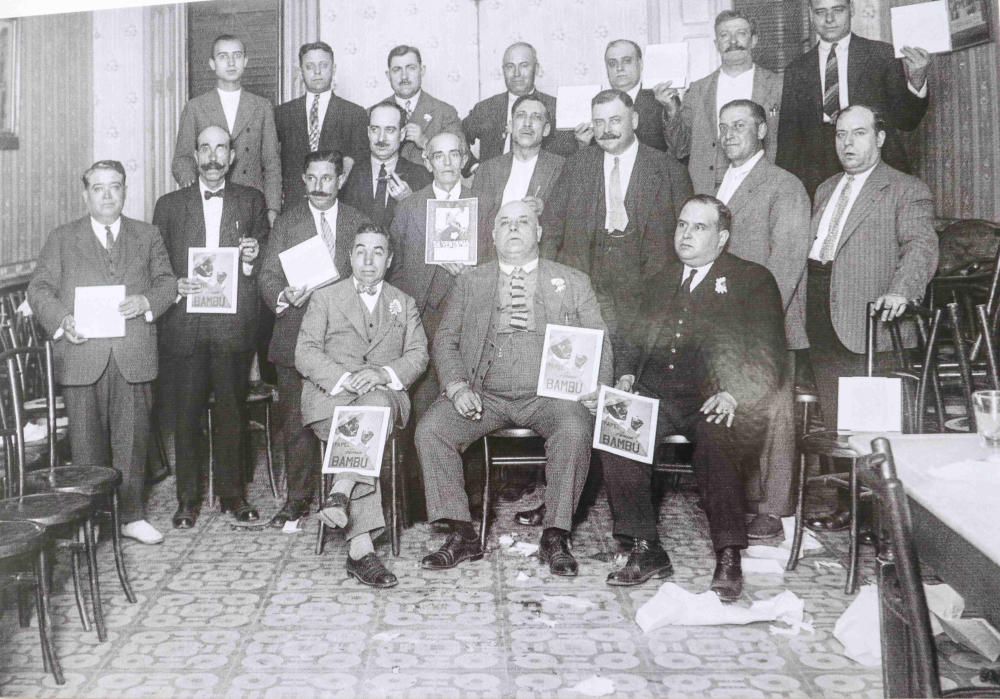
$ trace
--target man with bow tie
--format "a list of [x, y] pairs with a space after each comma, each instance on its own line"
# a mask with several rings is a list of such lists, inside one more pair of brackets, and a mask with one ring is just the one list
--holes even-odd
[[[730, 209], [712, 196], [695, 195], [682, 207], [674, 236], [675, 257], [668, 262], [660, 278], [662, 286], [649, 295], [638, 320], [626, 334], [621, 355], [616, 355], [617, 388], [660, 399], [656, 437], [684, 433], [695, 445], [693, 463], [717, 559], [711, 587], [723, 601], [735, 601], [742, 593], [740, 550], [747, 545], [742, 467], [758, 460], [768, 422], [767, 407], [782, 384], [787, 362], [782, 301], [775, 279], [767, 269], [724, 252], [732, 224]], [[607, 577], [609, 585], [635, 585], [672, 574], [672, 563], [658, 539], [656, 514], [651, 504], [651, 471], [648, 465], [607, 452], [602, 455], [605, 483], [614, 523], [613, 535], [632, 544], [627, 564]]]
[[[258, 239], [266, 234], [268, 223], [264, 196], [256, 189], [226, 181], [226, 175], [236, 156], [228, 131], [219, 126], [207, 126], [197, 136], [193, 156], [200, 172], [197, 182], [161, 197], [156, 204], [152, 221], [160, 228], [178, 283], [178, 302], [165, 314], [162, 324], [161, 351], [172, 360], [172, 386], [176, 416], [176, 476], [178, 508], [173, 518], [174, 528], [193, 528], [200, 510], [200, 453], [201, 426], [211, 392], [215, 396], [215, 481], [223, 512], [231, 512], [238, 522], [258, 520], [257, 510], [245, 500], [242, 460], [245, 443], [245, 401], [248, 389], [249, 371], [255, 345], [258, 311], [255, 262], [259, 253]], [[238, 277], [235, 314], [188, 313], [183, 297], [198, 293], [204, 286], [204, 280], [188, 275], [188, 256], [190, 247], [238, 247], [241, 261]]]
[[[427, 340], [414, 299], [382, 280], [393, 258], [391, 238], [375, 224], [364, 224], [353, 234], [350, 249], [351, 278], [316, 291], [305, 312], [295, 351], [295, 365], [303, 377], [301, 408], [303, 422], [323, 441], [329, 438], [335, 406], [375, 406], [391, 408], [391, 430], [406, 426], [411, 408], [407, 388], [426, 370], [428, 362]], [[379, 478], [350, 473], [335, 474], [332, 489], [319, 516], [328, 526], [344, 528], [349, 547], [346, 572], [364, 584], [380, 589], [397, 585], [396, 575], [387, 570], [375, 553], [373, 542], [384, 528]]]

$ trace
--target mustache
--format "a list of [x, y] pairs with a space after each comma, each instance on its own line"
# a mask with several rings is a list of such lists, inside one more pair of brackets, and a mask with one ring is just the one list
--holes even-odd
[[608, 131], [598, 138], [597, 140], [614, 140], [621, 137], [621, 134]]
[[322, 197], [330, 196], [333, 192], [327, 192], [320, 190], [313, 190], [307, 192], [307, 196]]
[[732, 43], [726, 48], [725, 52], [729, 52], [743, 50], [745, 50], [749, 47], [736, 43]]
[[224, 170], [223, 164], [218, 163], [208, 163], [201, 166], [201, 170], [206, 172], [210, 170]]
[[390, 147], [390, 144], [384, 141], [379, 141], [374, 144], [376, 148], [377, 147], [383, 148]]

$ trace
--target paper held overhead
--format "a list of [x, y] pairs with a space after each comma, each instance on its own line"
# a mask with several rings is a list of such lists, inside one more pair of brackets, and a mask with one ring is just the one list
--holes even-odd
[[679, 89], [687, 87], [689, 59], [688, 44], [683, 42], [647, 45], [643, 54], [643, 85], [650, 88], [661, 83], [670, 82], [671, 87]]
[[581, 123], [591, 123], [591, 100], [601, 89], [600, 85], [595, 85], [569, 86], [559, 86], [557, 94], [556, 125], [560, 129], [574, 130]]
[[952, 51], [948, 6], [946, 0], [933, 0], [935, 1], [890, 8], [893, 47], [897, 58], [903, 57], [902, 47], [921, 48], [931, 53], [943, 53]]

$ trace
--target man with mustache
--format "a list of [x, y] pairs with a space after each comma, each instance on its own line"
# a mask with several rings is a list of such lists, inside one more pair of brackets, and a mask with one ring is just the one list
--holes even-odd
[[287, 501], [269, 522], [272, 527], [279, 528], [306, 515], [316, 490], [319, 454], [314, 434], [303, 422], [301, 408], [302, 378], [295, 366], [296, 342], [313, 290], [289, 285], [280, 261], [280, 253], [318, 235], [328, 247], [340, 280], [351, 275], [350, 253], [353, 236], [362, 225], [371, 223], [364, 214], [339, 200], [338, 194], [344, 181], [343, 158], [337, 151], [313, 151], [306, 156], [301, 177], [307, 198], [290, 206], [277, 218], [263, 255], [258, 284], [262, 302], [276, 314], [275, 326], [268, 351], [268, 359], [276, 366], [279, 398], [276, 408], [276, 420], [280, 447], [283, 451], [287, 480]]
[[754, 63], [753, 52], [759, 40], [756, 21], [742, 10], [724, 10], [715, 19], [715, 44], [722, 61], [721, 67], [709, 75], [692, 83], [681, 103], [676, 90], [666, 85], [656, 87], [656, 98], [662, 101], [666, 115], [665, 137], [671, 153], [679, 159], [688, 158], [688, 167], [695, 193], [715, 194], [728, 165], [719, 133], [719, 110], [732, 100], [752, 100], [763, 107], [767, 118], [766, 157], [773, 163], [776, 154], [782, 87], [782, 77]]
[[[198, 133], [193, 156], [199, 167], [198, 182], [161, 197], [156, 203], [152, 222], [160, 228], [178, 282], [178, 301], [162, 320], [161, 351], [172, 360], [172, 386], [176, 416], [176, 479], [178, 508], [172, 520], [175, 529], [193, 528], [200, 510], [200, 453], [201, 427], [210, 394], [214, 394], [215, 436], [215, 486], [224, 513], [231, 512], [239, 523], [258, 520], [257, 510], [245, 500], [242, 458], [245, 446], [245, 407], [251, 358], [254, 350], [258, 313], [255, 262], [259, 253], [258, 239], [267, 233], [266, 201], [259, 190], [226, 181], [226, 175], [236, 156], [228, 131], [212, 124]], [[188, 275], [188, 252], [190, 247], [239, 247], [241, 263], [237, 283], [237, 306], [235, 314], [188, 313], [183, 297], [200, 292], [206, 282]]]

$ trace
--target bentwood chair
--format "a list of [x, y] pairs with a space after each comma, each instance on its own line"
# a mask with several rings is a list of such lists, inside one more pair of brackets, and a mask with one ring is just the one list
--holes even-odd
[[485, 551], [490, 517], [492, 512], [491, 501], [492, 494], [491, 475], [494, 466], [505, 468], [509, 466], [545, 466], [547, 462], [544, 452], [540, 455], [496, 455], [491, 447], [491, 439], [513, 440], [540, 439], [540, 435], [528, 428], [513, 427], [498, 429], [483, 437], [483, 447], [484, 453], [483, 468], [482, 513], [480, 532], [480, 547]]

